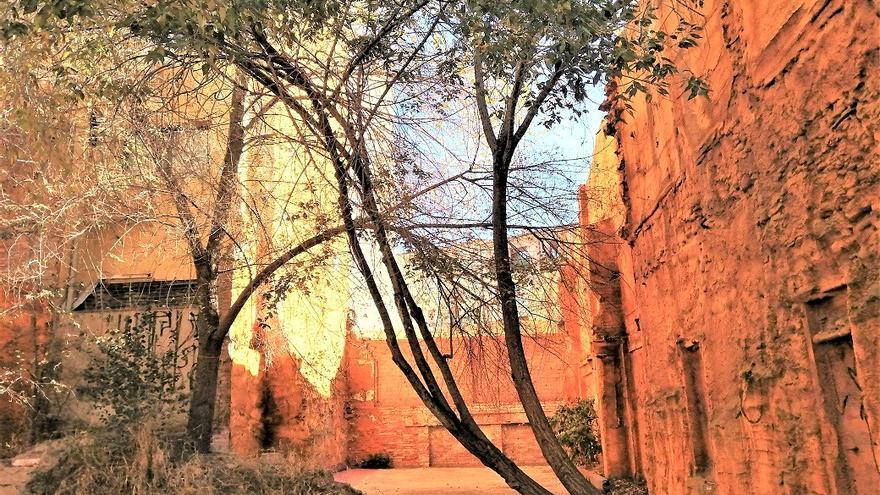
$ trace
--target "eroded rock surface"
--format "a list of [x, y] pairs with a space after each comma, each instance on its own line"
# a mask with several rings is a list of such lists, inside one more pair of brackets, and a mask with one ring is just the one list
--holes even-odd
[[617, 218], [621, 246], [614, 260], [621, 273], [621, 301], [626, 340], [621, 351], [625, 405], [619, 410], [627, 431], [625, 471], [646, 476], [652, 493], [669, 495], [707, 493], [870, 495], [880, 491], [880, 293], [877, 282], [880, 268], [880, 163], [878, 159], [880, 132], [880, 26], [876, 5], [863, 1], [834, 0], [761, 2], [707, 0], [693, 17], [706, 25], [701, 45], [680, 56], [678, 62], [708, 76], [711, 92], [709, 99], [661, 98], [635, 101], [634, 115], [610, 128], [616, 141], [616, 158], [601, 154], [590, 181], [607, 187], [609, 173], [616, 173], [625, 216], [613, 205], [590, 205], [588, 223]]

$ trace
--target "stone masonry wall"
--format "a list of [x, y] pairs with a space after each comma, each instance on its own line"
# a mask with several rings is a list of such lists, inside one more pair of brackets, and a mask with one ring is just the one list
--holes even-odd
[[[599, 160], [591, 173], [603, 175], [616, 168], [626, 217], [617, 225], [621, 243], [617, 256], [626, 339], [621, 352], [625, 374], [630, 461], [622, 471], [646, 476], [652, 493], [668, 495], [707, 493], [862, 495], [877, 493], [880, 482], [880, 313], [878, 213], [880, 209], [880, 81], [880, 22], [876, 3], [860, 0], [786, 0], [774, 2], [706, 0], [693, 17], [706, 25], [701, 45], [678, 57], [678, 62], [708, 76], [711, 93], [708, 99], [662, 98], [634, 101], [635, 113], [608, 129], [616, 140], [616, 160]], [[616, 216], [614, 208], [591, 208], [588, 223]]]

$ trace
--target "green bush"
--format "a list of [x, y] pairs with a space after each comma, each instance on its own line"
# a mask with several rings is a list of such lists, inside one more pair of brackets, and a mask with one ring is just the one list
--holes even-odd
[[575, 403], [560, 407], [551, 419], [551, 424], [562, 445], [568, 452], [574, 462], [579, 465], [595, 465], [598, 461], [598, 457], [602, 450], [597, 429], [597, 416], [592, 400], [582, 399]]
[[83, 375], [86, 384], [78, 389], [85, 396], [93, 400], [98, 409], [100, 417], [107, 426], [118, 426], [130, 424], [148, 417], [165, 417], [182, 412], [184, 403], [183, 385], [177, 370], [177, 357], [172, 349], [157, 354], [149, 342], [151, 332], [155, 324], [155, 313], [145, 312], [139, 316], [136, 324], [126, 324], [124, 328], [111, 330], [105, 335], [95, 339], [95, 349], [89, 365]]

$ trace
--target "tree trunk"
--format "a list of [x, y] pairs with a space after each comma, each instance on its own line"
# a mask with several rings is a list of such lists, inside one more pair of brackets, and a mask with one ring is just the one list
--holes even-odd
[[512, 274], [509, 251], [509, 240], [507, 230], [507, 180], [512, 151], [507, 151], [506, 146], [502, 146], [500, 152], [496, 152], [493, 169], [493, 209], [492, 213], [493, 233], [493, 246], [498, 293], [501, 304], [503, 327], [513, 382], [541, 451], [556, 475], [570, 493], [581, 495], [602, 494], [583, 475], [574, 464], [559, 442], [541, 405], [531, 377], [523, 347], [520, 321], [518, 313], [516, 287]]
[[[199, 312], [195, 334], [197, 338], [197, 353], [190, 393], [191, 402], [188, 414], [187, 432], [197, 452], [206, 453], [210, 451], [212, 438], [221, 353], [224, 340], [235, 315], [225, 320], [222, 329], [218, 308], [217, 291], [218, 276], [217, 265], [226, 261], [222, 239], [226, 232], [233, 195], [236, 188], [239, 164], [244, 148], [245, 129], [243, 123], [245, 111], [246, 80], [239, 74], [233, 88], [223, 168], [220, 173], [218, 190], [211, 218], [210, 228], [205, 245], [201, 246], [201, 236], [195, 228], [195, 222], [184, 197], [181, 184], [175, 183], [178, 199], [177, 208], [184, 222], [184, 227], [190, 246], [197, 277], [196, 300]], [[172, 177], [169, 171], [167, 177], [170, 182]]]
[[[187, 428], [187, 433], [197, 452], [206, 453], [210, 451], [213, 432], [213, 423], [215, 410], [220, 359], [223, 343], [223, 339], [206, 338], [198, 342], [196, 359], [191, 386], [191, 400], [188, 413]], [[199, 315], [198, 322], [202, 325], [204, 319]], [[203, 333], [201, 328], [198, 333]], [[213, 330], [216, 326], [209, 329]]]
[[199, 312], [196, 321], [195, 333], [197, 341], [197, 352], [190, 392], [190, 404], [187, 421], [187, 433], [197, 452], [206, 453], [210, 451], [212, 435], [220, 359], [225, 333], [217, 332], [220, 321], [213, 295], [216, 283], [216, 277], [210, 267], [203, 263], [197, 263], [197, 286], [195, 298]]
[[[357, 162], [358, 175], [361, 183], [364, 206], [374, 225], [383, 263], [389, 275], [395, 295], [394, 299], [406, 332], [412, 352], [430, 392], [430, 398], [423, 397], [426, 406], [438, 417], [448, 415], [455, 419], [454, 423], [445, 426], [462, 445], [485, 465], [500, 475], [510, 487], [525, 495], [549, 495], [548, 491], [530, 477], [486, 437], [470, 413], [460, 393], [451, 370], [438, 349], [428, 328], [421, 309], [416, 303], [409, 290], [408, 285], [395, 259], [373, 191], [366, 160]], [[422, 338], [428, 346], [436, 366], [440, 369], [447, 387], [447, 393], [451, 395], [459, 411], [459, 419], [455, 417], [423, 353], [412, 322], [414, 317], [422, 331]], [[393, 328], [388, 330], [387, 340], [393, 354], [398, 354]], [[376, 285], [371, 273], [363, 273], [371, 287]], [[414, 372], [411, 367], [398, 365], [405, 374]], [[359, 242], [355, 235], [349, 237], [351, 243]], [[358, 264], [366, 267], [366, 259], [361, 259]], [[361, 252], [359, 247], [351, 249], [353, 253]], [[377, 306], [383, 304], [381, 299], [376, 299]], [[396, 362], [403, 357], [399, 356]]]

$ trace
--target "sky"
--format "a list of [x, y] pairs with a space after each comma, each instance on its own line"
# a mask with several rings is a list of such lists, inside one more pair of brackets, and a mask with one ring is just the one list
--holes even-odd
[[[585, 112], [577, 121], [571, 120], [565, 120], [548, 130], [542, 126], [533, 124], [522, 146], [526, 146], [522, 151], [537, 153], [544, 153], [555, 152], [561, 160], [575, 160], [576, 165], [567, 174], [568, 178], [578, 184], [586, 183], [589, 172], [589, 166], [592, 162], [592, 155], [596, 136], [605, 113], [597, 108], [604, 99], [604, 86], [590, 87], [587, 93], [590, 101], [586, 102], [584, 106]], [[581, 167], [582, 162], [586, 160], [586, 167]]]
[[[554, 225], [571, 223], [577, 220], [577, 187], [587, 181], [597, 131], [605, 113], [597, 109], [604, 98], [604, 86], [588, 88], [589, 101], [585, 101], [580, 109], [584, 112], [577, 120], [563, 116], [562, 121], [548, 129], [542, 125], [543, 120], [540, 113], [534, 120], [516, 152], [514, 165], [541, 164], [541, 172], [530, 171], [520, 176], [529, 183], [533, 194], [544, 204], [553, 207], [553, 211], [539, 218], [533, 211], [519, 216], [516, 212], [531, 209], [524, 203], [519, 211], [512, 194], [510, 222], [537, 225]], [[446, 115], [436, 114], [427, 118], [427, 124], [408, 134], [413, 144], [411, 148], [427, 170], [432, 170], [435, 175], [431, 180], [435, 181], [463, 171], [473, 166], [486, 172], [491, 166], [491, 159], [473, 107], [468, 106], [458, 107], [448, 107]], [[446, 187], [427, 198], [433, 205], [424, 211], [436, 211], [441, 216], [445, 213], [462, 222], [478, 221], [488, 216], [491, 198], [478, 188], [467, 187]]]

